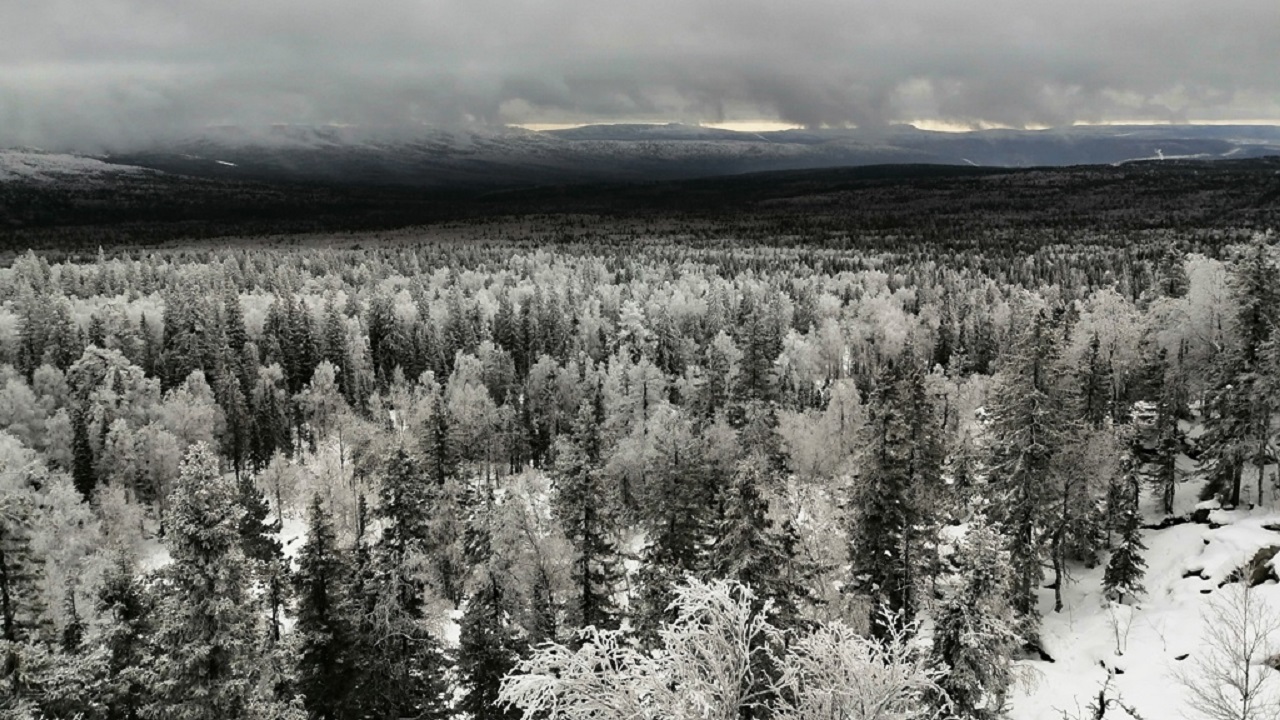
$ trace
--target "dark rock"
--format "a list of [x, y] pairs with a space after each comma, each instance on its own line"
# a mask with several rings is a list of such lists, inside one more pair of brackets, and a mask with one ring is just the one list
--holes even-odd
[[1038, 659], [1042, 661], [1052, 663], [1056, 662], [1054, 658], [1045, 651], [1036, 643], [1033, 642], [1023, 643], [1021, 650], [1025, 657]]
[[1272, 560], [1280, 550], [1280, 546], [1268, 546], [1259, 549], [1250, 562], [1242, 571], [1247, 571], [1248, 575], [1249, 587], [1255, 587], [1271, 580], [1280, 580], [1271, 564]]
[[1148, 530], [1160, 530], [1188, 523], [1193, 522], [1192, 517], [1188, 516], [1167, 516], [1157, 523], [1151, 523], [1143, 525], [1142, 528]]

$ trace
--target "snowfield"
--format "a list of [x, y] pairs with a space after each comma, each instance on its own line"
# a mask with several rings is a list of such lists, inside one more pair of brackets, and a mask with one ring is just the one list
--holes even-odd
[[[1072, 580], [1064, 589], [1064, 610], [1054, 614], [1052, 590], [1041, 591], [1042, 647], [1055, 661], [1023, 661], [1024, 685], [1013, 693], [1010, 717], [1016, 720], [1093, 718], [1086, 709], [1111, 676], [1107, 698], [1117, 698], [1148, 720], [1195, 717], [1187, 704], [1188, 693], [1173, 673], [1183, 663], [1192, 663], [1199, 650], [1210, 600], [1231, 580], [1232, 573], [1249, 562], [1261, 548], [1280, 545], [1280, 525], [1280, 510], [1212, 511], [1208, 524], [1182, 524], [1160, 530], [1144, 530], [1147, 593], [1130, 606], [1107, 603], [1101, 595], [1104, 563], [1093, 569], [1074, 568]], [[1257, 598], [1280, 614], [1280, 586], [1273, 580], [1253, 588]], [[1125, 712], [1113, 706], [1105, 717], [1130, 718]], [[1193, 497], [1195, 492], [1183, 486], [1178, 493]], [[1274, 559], [1266, 564], [1274, 569]]]
[[74, 155], [50, 153], [27, 150], [0, 150], [0, 182], [22, 181], [31, 182], [51, 182], [78, 179], [95, 179], [111, 175], [149, 173], [153, 171], [134, 166], [110, 164], [94, 158]]

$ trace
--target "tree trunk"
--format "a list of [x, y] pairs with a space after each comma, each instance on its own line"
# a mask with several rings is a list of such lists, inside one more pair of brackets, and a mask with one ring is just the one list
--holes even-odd
[[1232, 486], [1230, 498], [1230, 504], [1234, 507], [1238, 507], [1240, 502], [1242, 479], [1242, 469], [1243, 463], [1238, 462], [1233, 460], [1231, 469], [1232, 481]]
[[1061, 612], [1063, 607], [1062, 590], [1063, 579], [1062, 534], [1062, 529], [1060, 528], [1055, 536], [1051, 550], [1054, 573], [1054, 580], [1053, 584], [1054, 594], [1054, 612]]

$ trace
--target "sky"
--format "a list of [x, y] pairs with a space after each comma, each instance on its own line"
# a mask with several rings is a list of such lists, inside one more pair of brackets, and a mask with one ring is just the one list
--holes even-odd
[[1110, 122], [1280, 121], [1280, 1], [1268, 0], [652, 0], [19, 0], [0, 0], [0, 145], [110, 150], [190, 136], [211, 125], [322, 124], [393, 125], [517, 124], [535, 127], [601, 122], [684, 122], [735, 126], [873, 126], [906, 121], [941, 127], [1037, 127]]

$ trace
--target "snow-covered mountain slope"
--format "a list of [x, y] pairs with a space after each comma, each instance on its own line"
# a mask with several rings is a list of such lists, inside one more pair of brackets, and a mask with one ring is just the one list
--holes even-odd
[[126, 174], [137, 174], [153, 172], [144, 168], [134, 166], [110, 163], [94, 158], [76, 155], [52, 153], [30, 150], [0, 150], [0, 182], [64, 182], [72, 180], [89, 180]]
[[[1073, 568], [1071, 581], [1064, 589], [1064, 610], [1053, 613], [1051, 590], [1041, 591], [1041, 646], [1054, 661], [1023, 661], [1024, 685], [1012, 694], [1012, 720], [1055, 720], [1095, 718], [1088, 710], [1106, 684], [1106, 697], [1115, 702], [1104, 717], [1130, 719], [1119, 703], [1129, 706], [1143, 718], [1195, 718], [1189, 707], [1189, 690], [1178, 678], [1179, 671], [1195, 676], [1211, 645], [1205, 640], [1206, 618], [1212, 616], [1214, 604], [1243, 589], [1233, 574], [1250, 562], [1261, 549], [1280, 545], [1280, 510], [1265, 509], [1210, 512], [1207, 524], [1186, 523], [1143, 533], [1147, 572], [1143, 581], [1147, 593], [1129, 606], [1109, 603], [1101, 596], [1103, 565], [1091, 569]], [[1270, 581], [1250, 589], [1256, 603], [1274, 616], [1280, 617], [1280, 585]], [[1195, 496], [1194, 489], [1185, 486], [1178, 491], [1189, 499]], [[1280, 649], [1280, 634], [1271, 638], [1273, 648]]]

